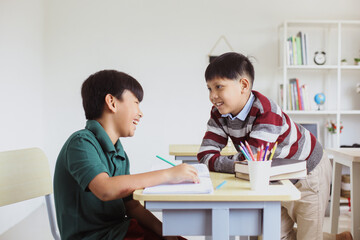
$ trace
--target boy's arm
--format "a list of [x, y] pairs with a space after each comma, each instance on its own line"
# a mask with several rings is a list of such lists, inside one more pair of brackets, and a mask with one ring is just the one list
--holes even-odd
[[148, 187], [165, 183], [178, 183], [186, 181], [198, 183], [199, 179], [197, 174], [197, 170], [192, 166], [187, 164], [181, 164], [174, 167], [167, 169], [131, 175], [125, 175], [110, 177], [107, 173], [103, 172], [95, 176], [90, 182], [88, 186], [91, 192], [96, 196], [103, 201], [108, 201], [122, 198], [127, 196], [137, 189]]
[[199, 162], [206, 164], [211, 171], [223, 172], [234, 173], [234, 165], [235, 161], [244, 160], [241, 157], [241, 153], [238, 153], [232, 156], [221, 156], [220, 151], [227, 145], [228, 139], [228, 135], [223, 128], [221, 123], [219, 119], [218, 112], [215, 112], [212, 108], [211, 117], [207, 124], [207, 131], [204, 137], [198, 154], [197, 155]]

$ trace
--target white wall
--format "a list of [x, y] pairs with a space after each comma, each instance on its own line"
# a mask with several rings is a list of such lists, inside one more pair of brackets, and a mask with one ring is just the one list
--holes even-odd
[[[151, 165], [160, 163], [154, 156], [158, 154], [171, 159], [168, 153], [168, 143], [200, 143], [206, 128], [206, 122], [209, 116], [210, 105], [203, 75], [208, 62], [207, 55], [219, 37], [225, 35], [235, 50], [255, 57], [256, 80], [254, 88], [276, 100], [277, 89], [274, 84], [280, 76], [277, 66], [278, 60], [278, 25], [286, 19], [359, 19], [360, 2], [356, 0], [341, 1], [337, 0], [301, 1], [276, 0], [263, 2], [234, 0], [216, 1], [167, 0], [145, 1], [130, 1], [48, 0], [43, 2], [44, 12], [44, 22], [38, 16], [34, 19], [21, 22], [24, 26], [21, 30], [17, 29], [20, 20], [9, 13], [6, 17], [0, 16], [1, 29], [9, 27], [9, 35], [13, 31], [27, 32], [29, 28], [36, 28], [30, 35], [29, 39], [38, 39], [44, 32], [44, 43], [42, 48], [34, 43], [38, 49], [27, 57], [41, 59], [41, 52], [44, 51], [44, 64], [34, 69], [44, 69], [44, 84], [41, 84], [37, 72], [30, 75], [32, 80], [18, 79], [13, 83], [23, 85], [28, 82], [37, 94], [44, 88], [43, 108], [37, 107], [35, 113], [44, 113], [43, 124], [40, 128], [44, 133], [44, 148], [53, 165], [63, 143], [72, 132], [84, 127], [85, 120], [81, 104], [80, 91], [81, 84], [90, 74], [103, 69], [116, 69], [128, 73], [140, 81], [145, 91], [144, 101], [140, 105], [145, 116], [138, 127], [135, 137], [121, 140], [131, 160], [131, 169], [133, 173], [147, 171]], [[14, 36], [3, 44], [12, 53], [29, 40], [14, 44]], [[16, 2], [8, 0], [0, 2], [6, 9], [15, 6], [21, 8], [27, 1]], [[11, 68], [29, 68], [28, 63], [19, 63], [12, 58]], [[41, 15], [41, 10], [32, 5], [25, 15]], [[34, 129], [23, 129], [22, 137], [32, 138]], [[219, 53], [229, 50], [221, 44], [215, 53]], [[4, 128], [5, 136], [11, 137], [13, 132], [8, 128]], [[15, 118], [22, 114], [23, 108], [21, 112], [10, 111]], [[0, 61], [7, 61], [0, 55]], [[16, 127], [13, 121], [8, 125]], [[15, 109], [12, 105], [7, 108]], [[30, 114], [34, 116], [42, 114]]]
[[[0, 0], [0, 109], [1, 113], [0, 128], [0, 151], [32, 147], [37, 146], [43, 148], [44, 133], [43, 122], [43, 72], [43, 5], [41, 0], [26, 1], [22, 0]], [[37, 199], [0, 208], [0, 234], [5, 230], [19, 221], [29, 214], [34, 208], [40, 205], [41, 199]]]
[[[65, 139], [75, 130], [83, 127], [85, 123], [79, 91], [81, 84], [90, 73], [106, 68], [112, 68], [129, 73], [139, 80], [145, 91], [145, 97], [141, 107], [145, 115], [140, 124], [134, 138], [122, 140], [132, 161], [132, 172], [146, 171], [153, 163], [158, 161], [154, 156], [158, 154], [168, 157], [168, 143], [200, 143], [204, 133], [209, 113], [210, 105], [203, 75], [207, 64], [207, 55], [219, 37], [225, 35], [235, 50], [256, 57], [255, 65], [256, 73], [255, 88], [276, 100], [277, 90], [274, 83], [279, 77], [278, 64], [278, 25], [286, 19], [359, 19], [359, 1], [318, 1], [288, 1], [280, 0], [267, 2], [267, 6], [263, 6], [257, 1], [170, 1], [165, 0], [151, 1], [106, 1], [106, 4], [98, 1], [47, 1], [45, 15], [46, 56], [45, 67], [46, 90], [45, 105], [46, 141], [50, 156], [54, 160]], [[229, 50], [220, 46], [219, 52]], [[321, 10], [326, 6], [327, 11]]]

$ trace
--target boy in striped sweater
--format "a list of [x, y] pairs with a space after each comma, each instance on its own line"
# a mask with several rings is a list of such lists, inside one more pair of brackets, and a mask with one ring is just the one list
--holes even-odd
[[[246, 160], [241, 153], [238, 145], [246, 140], [254, 153], [262, 145], [270, 144], [270, 150], [277, 141], [278, 145], [274, 154], [274, 158], [287, 158], [307, 161], [307, 177], [296, 182], [295, 186], [301, 191], [301, 200], [282, 203], [281, 220], [282, 218], [281, 231], [282, 239], [316, 240], [321, 239], [352, 239], [351, 234], [347, 232], [336, 235], [322, 232], [324, 216], [329, 197], [331, 174], [331, 164], [323, 150], [321, 145], [311, 133], [300, 125], [296, 124], [289, 116], [285, 114], [275, 102], [256, 91], [252, 90], [254, 78], [254, 69], [249, 59], [241, 54], [230, 52], [218, 57], [210, 63], [206, 70], [205, 74], [210, 100], [213, 105], [210, 118], [207, 124], [207, 131], [203, 139], [200, 150], [197, 156], [199, 161], [207, 165], [211, 171], [234, 173], [234, 162]], [[227, 144], [229, 137], [239, 153], [233, 156], [221, 156], [220, 152]], [[295, 221], [298, 229], [293, 228]]]

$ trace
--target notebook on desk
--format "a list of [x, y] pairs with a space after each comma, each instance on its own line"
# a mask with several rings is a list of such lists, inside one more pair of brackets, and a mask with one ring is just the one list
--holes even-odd
[[198, 170], [198, 174], [200, 181], [200, 183], [194, 183], [188, 182], [176, 184], [163, 184], [151, 187], [148, 187], [143, 190], [143, 194], [209, 194], [214, 192], [213, 187], [209, 171], [206, 165], [204, 164], [195, 164], [191, 165], [193, 166]]

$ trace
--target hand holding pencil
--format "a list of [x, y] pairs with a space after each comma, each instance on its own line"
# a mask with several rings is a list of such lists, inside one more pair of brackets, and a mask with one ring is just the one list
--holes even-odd
[[169, 173], [165, 175], [169, 178], [164, 182], [169, 183], [173, 183], [190, 182], [199, 183], [200, 181], [198, 174], [198, 173], [195, 167], [185, 163], [177, 165], [176, 165], [169, 161], [157, 155], [156, 156], [156, 157], [165, 162], [169, 164], [174, 167], [158, 171], [165, 171]]
[[200, 181], [196, 168], [188, 164], [184, 163], [177, 165], [168, 169], [166, 169], [169, 173], [169, 177], [170, 177], [169, 181], [166, 182], [170, 183], [174, 183], [189, 182], [199, 183]]

